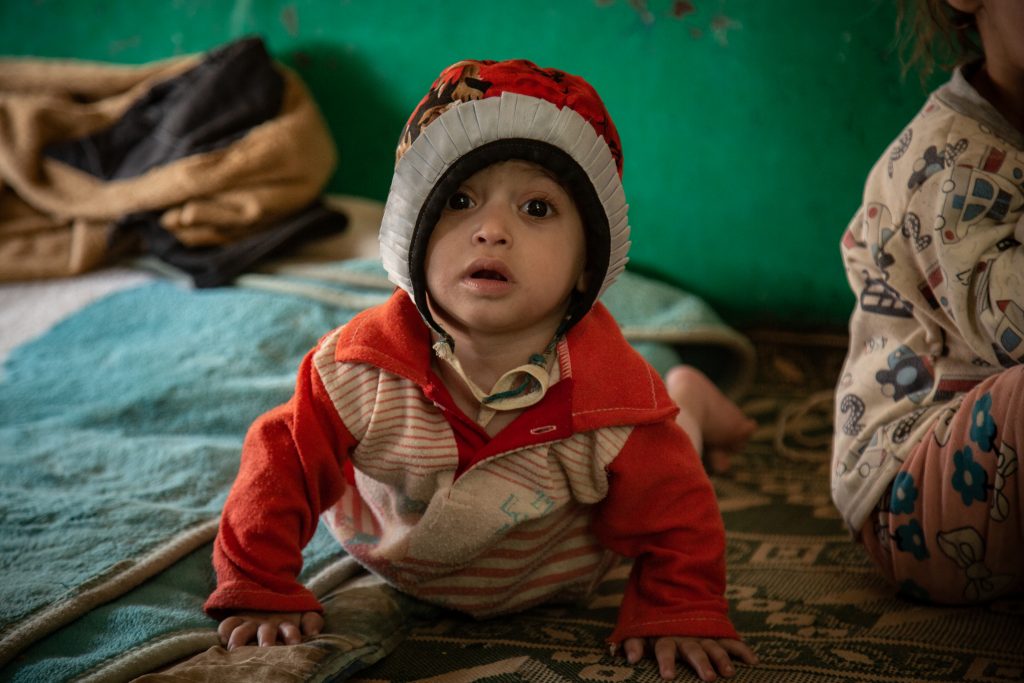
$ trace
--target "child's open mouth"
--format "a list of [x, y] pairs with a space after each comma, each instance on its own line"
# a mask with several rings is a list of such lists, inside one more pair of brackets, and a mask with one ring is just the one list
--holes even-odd
[[477, 288], [481, 287], [489, 289], [503, 288], [513, 283], [514, 279], [508, 267], [501, 259], [491, 258], [479, 258], [468, 265], [463, 276], [468, 283], [473, 283]]
[[472, 273], [471, 277], [475, 279], [480, 279], [500, 281], [508, 281], [508, 278], [496, 271], [492, 270], [479, 270]]

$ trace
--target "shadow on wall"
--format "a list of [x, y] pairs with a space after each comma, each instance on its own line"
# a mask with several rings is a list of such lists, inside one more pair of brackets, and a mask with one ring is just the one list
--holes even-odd
[[358, 54], [327, 42], [299, 43], [286, 52], [276, 55], [277, 59], [299, 73], [308, 86], [326, 121], [338, 148], [339, 157], [338, 166], [328, 186], [328, 191], [370, 197], [379, 196], [383, 189], [389, 188], [394, 167], [394, 154], [401, 130], [409, 114], [405, 107], [389, 96], [389, 84], [372, 79], [373, 69], [367, 68], [368, 62]]

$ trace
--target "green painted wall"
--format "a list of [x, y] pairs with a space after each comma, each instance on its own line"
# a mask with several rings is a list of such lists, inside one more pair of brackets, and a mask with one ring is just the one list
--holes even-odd
[[697, 292], [736, 325], [784, 324], [797, 327], [844, 324], [852, 304], [838, 254], [838, 240], [856, 206], [867, 170], [924, 99], [915, 77], [902, 84], [892, 45], [894, 9], [888, 1], [784, 0], [521, 0], [460, 2], [451, 0], [5, 0], [0, 1], [0, 53], [138, 63], [201, 51], [244, 35], [261, 34], [277, 58], [297, 69], [310, 86], [334, 134], [342, 158], [329, 190], [384, 199], [390, 182], [394, 143], [406, 117], [442, 67], [461, 58], [524, 58], [584, 75], [601, 93], [619, 129], [625, 153], [625, 182], [634, 233], [631, 267]]

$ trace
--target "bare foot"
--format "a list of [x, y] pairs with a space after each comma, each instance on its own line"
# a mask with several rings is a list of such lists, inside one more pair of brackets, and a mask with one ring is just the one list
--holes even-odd
[[665, 380], [668, 393], [681, 409], [676, 421], [690, 436], [698, 450], [702, 450], [704, 461], [710, 473], [721, 474], [729, 469], [729, 459], [731, 454], [741, 450], [757, 427], [756, 421], [747, 417], [707, 376], [692, 366], [678, 365], [669, 370]]

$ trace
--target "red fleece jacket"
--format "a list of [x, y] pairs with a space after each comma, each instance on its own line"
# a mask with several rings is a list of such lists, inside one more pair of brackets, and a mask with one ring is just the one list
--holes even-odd
[[[430, 473], [442, 494], [424, 497], [428, 501], [460, 495], [460, 487], [473, 487], [473, 478], [519, 453], [556, 446], [571, 438], [613, 428], [629, 435], [609, 460], [595, 489], [601, 499], [565, 502], [584, 512], [587, 536], [614, 553], [635, 559], [611, 642], [642, 636], [738, 637], [728, 617], [725, 598], [724, 529], [711, 484], [690, 441], [673, 420], [677, 410], [653, 369], [627, 343], [609, 313], [600, 303], [570, 331], [560, 350], [561, 378], [538, 404], [529, 408], [493, 439], [458, 409], [431, 367], [430, 333], [405, 293], [399, 291], [384, 305], [364, 312], [324, 340], [303, 360], [293, 398], [256, 420], [245, 441], [240, 472], [226, 503], [213, 555], [219, 584], [204, 608], [216, 618], [235, 610], [320, 611], [319, 601], [295, 579], [301, 569], [301, 552], [317, 527], [318, 517], [370, 531], [341, 538], [349, 553], [414, 596], [418, 587], [405, 581], [397, 561], [378, 560], [364, 549], [389, 538], [391, 518], [365, 512], [381, 508], [345, 505], [346, 498], [373, 497], [374, 491], [360, 490], [373, 472], [373, 462], [361, 463], [355, 455], [359, 442], [340, 414], [345, 403], [333, 381], [324, 382], [324, 368], [388, 374], [407, 387], [416, 387], [454, 448]], [[566, 490], [564, 498], [578, 497], [584, 486]], [[422, 590], [419, 597], [430, 601], [433, 588]], [[351, 511], [371, 518], [352, 522]]]

